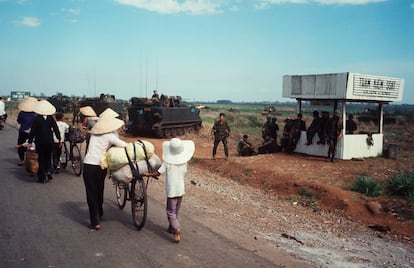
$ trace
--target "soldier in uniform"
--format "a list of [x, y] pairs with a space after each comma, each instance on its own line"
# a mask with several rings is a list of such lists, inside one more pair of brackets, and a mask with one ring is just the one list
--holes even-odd
[[212, 155], [214, 160], [215, 158], [218, 144], [221, 142], [223, 143], [225, 156], [227, 160], [229, 156], [228, 147], [227, 137], [229, 137], [230, 133], [230, 129], [226, 121], [225, 122], [225, 117], [224, 113], [220, 113], [219, 118], [219, 120], [215, 122], [211, 131], [211, 135], [214, 140]]
[[333, 116], [329, 120], [327, 128], [327, 133], [329, 146], [328, 153], [328, 160], [329, 158], [331, 162], [334, 162], [334, 158], [336, 151], [336, 146], [339, 139], [341, 139], [342, 135], [342, 125], [339, 124], [339, 111], [335, 111]]
[[322, 116], [320, 120], [319, 128], [318, 132], [319, 140], [317, 143], [323, 145], [327, 143], [327, 133], [329, 120], [329, 112], [325, 111], [323, 111], [322, 114]]
[[237, 149], [238, 151], [238, 155], [241, 156], [251, 156], [256, 154], [255, 150], [254, 152], [254, 147], [248, 140], [248, 135], [244, 134], [242, 140], [239, 141]]
[[348, 120], [346, 120], [346, 134], [352, 134], [357, 130], [357, 126], [354, 120], [353, 119], [353, 115], [351, 114], [348, 115]]
[[266, 117], [266, 121], [263, 125], [262, 130], [262, 138], [264, 138], [266, 134], [270, 134], [271, 130], [271, 123], [272, 125], [271, 118], [272, 118], [270, 114], [269, 113]]
[[285, 122], [281, 139], [281, 151], [289, 152], [288, 151], [289, 137], [292, 125], [291, 126], [292, 121], [290, 118], [286, 118], [284, 122]]
[[261, 145], [258, 149], [258, 153], [261, 154], [273, 153], [277, 152], [277, 146], [275, 140], [267, 133], [265, 136]]
[[313, 119], [311, 124], [307, 130], [307, 141], [306, 145], [310, 145], [312, 144], [312, 140], [314, 136], [318, 131], [320, 127], [320, 121], [319, 112], [315, 110], [314, 112], [313, 110]]
[[289, 153], [293, 153], [293, 152], [296, 148], [296, 146], [299, 140], [301, 135], [301, 131], [306, 131], [306, 125], [304, 121], [302, 119], [302, 114], [300, 113], [298, 114], [297, 115], [297, 119], [293, 120], [291, 123], [291, 130], [289, 134], [289, 141], [288, 148], [287, 152]]

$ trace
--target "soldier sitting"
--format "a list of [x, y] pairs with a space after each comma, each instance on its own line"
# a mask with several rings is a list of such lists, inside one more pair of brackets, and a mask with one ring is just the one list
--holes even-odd
[[237, 147], [238, 155], [241, 156], [250, 156], [255, 155], [257, 154], [254, 149], [254, 146], [249, 142], [248, 141], [248, 135], [244, 134], [242, 140], [240, 140]]
[[264, 138], [263, 142], [259, 148], [258, 149], [258, 153], [261, 154], [274, 153], [278, 151], [278, 148], [275, 140], [267, 133]]
[[311, 124], [307, 130], [307, 141], [306, 145], [310, 145], [312, 144], [312, 140], [314, 136], [318, 131], [320, 127], [320, 122], [319, 112], [315, 110], [314, 112], [313, 110], [313, 119]]
[[302, 114], [298, 113], [300, 114], [297, 114], [297, 119], [292, 120], [291, 123], [291, 129], [289, 135], [289, 142], [287, 148], [287, 152], [289, 153], [293, 153], [293, 152], [296, 148], [296, 146], [301, 136], [301, 131], [306, 131], [306, 125], [304, 121], [302, 119]]
[[346, 134], [352, 134], [357, 130], [357, 126], [354, 120], [352, 119], [354, 118], [352, 114], [349, 114], [348, 116], [348, 120], [346, 120]]
[[289, 139], [290, 133], [292, 126], [292, 121], [290, 118], [286, 118], [284, 122], [285, 122], [285, 126], [284, 126], [282, 135], [281, 140], [281, 150], [287, 152], [288, 152]]

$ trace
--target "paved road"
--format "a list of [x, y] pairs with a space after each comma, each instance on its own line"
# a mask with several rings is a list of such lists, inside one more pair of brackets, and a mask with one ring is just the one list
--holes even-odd
[[24, 169], [16, 166], [18, 159], [14, 146], [17, 139], [17, 130], [7, 125], [0, 133], [0, 178], [1, 182], [0, 191], [0, 267], [277, 267], [277, 265], [239, 246], [184, 216], [185, 231], [179, 244], [172, 243], [172, 236], [165, 231], [167, 224], [163, 205], [154, 199], [149, 198], [149, 211], [146, 226], [139, 232], [133, 226], [129, 203], [122, 212], [116, 205], [112, 185], [108, 179], [105, 186], [104, 215], [101, 231], [91, 231], [86, 227], [88, 223], [88, 214], [82, 178], [74, 176], [70, 169], [54, 176], [54, 180], [45, 184], [37, 183], [37, 178], [26, 173]]

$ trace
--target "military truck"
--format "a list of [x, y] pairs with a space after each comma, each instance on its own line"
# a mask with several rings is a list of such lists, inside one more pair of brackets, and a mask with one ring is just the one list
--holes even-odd
[[145, 135], [156, 136], [162, 138], [170, 138], [190, 133], [197, 133], [201, 127], [202, 122], [199, 115], [200, 111], [194, 105], [185, 105], [183, 104], [180, 96], [176, 96], [170, 97], [162, 95], [160, 100], [156, 99], [140, 98], [132, 97], [128, 109], [128, 117], [129, 119], [126, 125], [127, 132], [136, 135]]
[[[119, 114], [121, 119], [125, 120], [126, 112], [126, 105], [124, 102], [118, 101], [116, 100], [114, 95], [106, 94], [100, 94], [100, 96], [98, 97], [86, 98], [79, 100], [78, 105], [78, 107], [90, 106], [93, 108], [97, 115], [98, 115], [104, 111], [105, 109], [110, 108]], [[81, 120], [82, 122], [82, 117]]]

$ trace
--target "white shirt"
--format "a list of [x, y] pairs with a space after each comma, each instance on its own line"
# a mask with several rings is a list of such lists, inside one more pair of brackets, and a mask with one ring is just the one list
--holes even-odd
[[185, 190], [184, 177], [187, 171], [187, 163], [182, 164], [180, 165], [176, 165], [165, 162], [163, 162], [161, 166], [158, 170], [159, 173], [165, 173], [166, 175], [166, 190], [167, 196], [168, 198], [179, 197], [183, 196], [185, 194]]
[[113, 133], [109, 133], [98, 135], [92, 134], [89, 142], [88, 151], [85, 157], [84, 162], [85, 164], [96, 165], [101, 165], [103, 155], [112, 145], [120, 147], [126, 147], [128, 144], [120, 139]]
[[0, 115], [4, 115], [5, 113], [5, 104], [1, 99], [0, 101]]
[[[69, 129], [69, 125], [66, 123], [62, 121], [56, 121], [59, 131], [62, 141], [64, 141], [65, 133], [68, 133]], [[54, 144], [55, 143], [59, 143], [59, 141], [56, 137], [55, 133], [53, 133]]]

